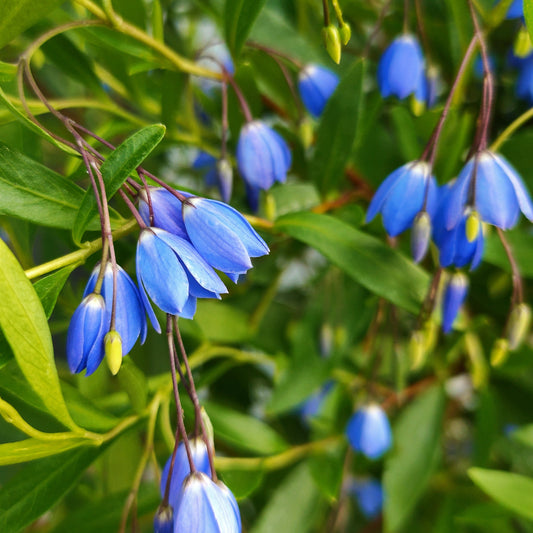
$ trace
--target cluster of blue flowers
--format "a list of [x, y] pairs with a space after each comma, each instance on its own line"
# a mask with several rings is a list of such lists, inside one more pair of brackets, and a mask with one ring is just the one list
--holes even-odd
[[114, 295], [115, 293], [114, 331], [120, 336], [123, 357], [129, 352], [139, 337], [143, 343], [147, 332], [146, 313], [157, 332], [162, 331], [149, 301], [149, 297], [162, 312], [191, 319], [195, 314], [197, 298], [218, 298], [228, 290], [214, 269], [222, 272], [235, 283], [252, 267], [250, 258], [264, 255], [269, 252], [268, 246], [239, 212], [224, 203], [177, 192], [182, 201], [171, 192], [162, 188], [150, 188], [148, 195], [144, 192], [139, 203], [139, 211], [146, 225], [141, 231], [137, 245], [136, 264], [138, 288], [121, 267], [116, 266], [116, 287], [111, 263], [95, 269], [86, 287], [83, 301], [73, 315], [67, 334], [67, 357], [71, 371], [78, 373], [87, 369], [87, 376], [96, 370], [105, 355], [106, 336], [110, 330]]

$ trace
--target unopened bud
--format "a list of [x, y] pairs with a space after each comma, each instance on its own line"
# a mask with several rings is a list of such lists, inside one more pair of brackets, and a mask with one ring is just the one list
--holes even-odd
[[201, 408], [201, 417], [205, 430], [207, 439], [210, 445], [211, 449], [214, 449], [214, 433], [213, 426], [209, 417], [203, 406]]
[[408, 350], [411, 366], [411, 370], [416, 370], [422, 367], [426, 359], [426, 345], [425, 336], [422, 330], [417, 330], [412, 333], [409, 343]]
[[322, 29], [322, 35], [324, 43], [329, 55], [336, 64], [340, 64], [341, 54], [341, 40], [340, 33], [337, 27], [332, 24]]
[[265, 216], [267, 220], [272, 221], [276, 220], [276, 203], [274, 198], [272, 194], [266, 191], [264, 198], [264, 206]]
[[229, 203], [231, 199], [232, 192], [233, 178], [233, 170], [231, 164], [226, 158], [222, 158], [217, 161], [216, 167], [217, 171], [217, 175], [221, 197], [224, 202]]
[[345, 22], [343, 22], [340, 28], [340, 37], [343, 45], [347, 45], [351, 38], [351, 28], [349, 24]]
[[431, 221], [429, 215], [426, 211], [422, 211], [417, 214], [413, 224], [411, 236], [411, 251], [415, 262], [417, 263], [423, 259], [427, 252], [431, 234]]
[[426, 109], [426, 102], [422, 100], [420, 100], [413, 94], [411, 99], [410, 100], [410, 104], [412, 113], [417, 117], [421, 116], [425, 111]]
[[514, 350], [520, 346], [529, 330], [531, 319], [531, 309], [527, 304], [521, 303], [513, 308], [510, 315], [508, 323], [507, 339], [509, 344], [509, 349]]
[[479, 215], [474, 210], [468, 217], [466, 223], [466, 237], [469, 242], [473, 242], [477, 237], [480, 231], [480, 222]]
[[174, 528], [173, 525], [173, 508], [169, 505], [164, 505], [162, 503], [156, 512], [154, 519], [154, 533], [172, 533]]
[[106, 362], [112, 374], [115, 375], [119, 372], [122, 362], [122, 341], [119, 333], [115, 330], [111, 330], [106, 335], [104, 339], [105, 353]]
[[498, 366], [504, 363], [508, 357], [509, 351], [509, 345], [508, 340], [503, 338], [498, 338], [495, 342], [492, 348], [490, 356], [490, 362], [492, 366]]
[[522, 25], [517, 35], [513, 48], [514, 55], [520, 58], [525, 58], [531, 53], [533, 49], [530, 36], [526, 26]]
[[312, 143], [313, 139], [313, 129], [311, 121], [307, 119], [303, 119], [300, 123], [299, 128], [299, 135], [303, 146], [306, 149], [310, 147]]

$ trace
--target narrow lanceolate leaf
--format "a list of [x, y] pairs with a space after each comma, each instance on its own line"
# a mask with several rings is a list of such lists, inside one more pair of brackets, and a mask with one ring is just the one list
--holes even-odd
[[83, 197], [83, 190], [75, 184], [44, 166], [0, 143], [0, 215], [8, 215], [20, 218], [40, 225], [67, 229], [72, 227], [78, 208]]
[[310, 167], [311, 178], [320, 190], [324, 193], [338, 186], [344, 174], [344, 170], [357, 134], [363, 97], [362, 83], [364, 78], [365, 64], [362, 60], [357, 62], [341, 80], [336, 90], [329, 100], [321, 118], [317, 133], [316, 149]]
[[415, 265], [401, 254], [387, 246], [379, 240], [362, 232], [331, 216], [306, 212], [285, 215], [277, 220], [276, 229], [306, 243], [320, 252], [360, 284], [372, 292], [413, 313], [417, 312], [426, 292], [430, 277], [419, 267]]
[[470, 468], [467, 473], [475, 484], [492, 498], [504, 507], [513, 511], [526, 518], [533, 520], [533, 479], [517, 474], [501, 471], [476, 468]]
[[526, 26], [531, 37], [533, 40], [533, 0], [523, 0], [523, 7], [524, 15]]
[[0, 444], [0, 465], [6, 465], [22, 463], [60, 454], [66, 451], [90, 444], [88, 440], [77, 437], [73, 435], [72, 437], [58, 440], [40, 440], [32, 438], [21, 441], [2, 444]]
[[56, 304], [58, 296], [65, 284], [72, 271], [76, 268], [76, 265], [65, 267], [51, 274], [40, 279], [34, 283], [34, 288], [41, 302], [47, 318], [50, 318]]
[[226, 0], [225, 6], [224, 17], [225, 34], [227, 45], [234, 56], [238, 55], [253, 25], [265, 3], [265, 0], [256, 0], [252, 1], [242, 0]]
[[0, 491], [0, 532], [17, 533], [34, 521], [55, 504], [74, 486], [85, 470], [102, 451], [104, 447], [82, 447], [84, 448], [69, 451], [59, 455], [34, 462], [18, 472]]
[[22, 268], [5, 243], [0, 240], [0, 295], [0, 326], [12, 350], [18, 365], [27, 380], [52, 415], [67, 427], [78, 430], [68, 411], [63, 398], [55, 365], [51, 337], [43, 307], [31, 283], [27, 278]]
[[[117, 192], [127, 178], [140, 165], [163, 138], [165, 133], [165, 125], [155, 124], [143, 128], [128, 138], [109, 155], [100, 168], [104, 181], [108, 200]], [[74, 242], [79, 244], [84, 233], [92, 219], [98, 214], [97, 205], [93, 190], [89, 188], [86, 192], [78, 211], [72, 232]]]
[[384, 484], [384, 489], [386, 496], [384, 513], [385, 519], [385, 532], [390, 533], [395, 533], [402, 530], [402, 527], [413, 511], [440, 459], [440, 441], [445, 403], [445, 396], [443, 390], [440, 386], [434, 386], [419, 397], [402, 412], [393, 429], [393, 451], [388, 457], [385, 465]]

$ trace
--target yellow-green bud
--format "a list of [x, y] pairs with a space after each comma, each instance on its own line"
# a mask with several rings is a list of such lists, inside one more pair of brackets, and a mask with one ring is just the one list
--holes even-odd
[[272, 194], [267, 191], [264, 197], [264, 208], [266, 219], [273, 222], [276, 218], [276, 203], [274, 198]]
[[332, 24], [322, 29], [322, 35], [324, 43], [329, 55], [335, 63], [339, 64], [341, 57], [341, 40], [340, 33], [337, 27]]
[[112, 374], [115, 375], [119, 372], [122, 362], [122, 341], [119, 333], [115, 330], [111, 330], [106, 335], [104, 339], [105, 353], [106, 362]]
[[520, 346], [529, 330], [531, 319], [531, 309], [527, 304], [521, 303], [513, 308], [509, 318], [507, 336], [510, 350], [514, 350]]
[[479, 215], [474, 210], [468, 217], [466, 223], [466, 237], [469, 242], [473, 242], [477, 237], [479, 233], [480, 229], [480, 222]]
[[417, 263], [423, 259], [426, 254], [428, 248], [431, 235], [431, 220], [428, 213], [425, 211], [421, 211], [416, 216], [413, 223], [411, 235], [411, 251], [415, 262]]
[[409, 342], [408, 351], [411, 364], [411, 370], [416, 370], [422, 367], [425, 362], [426, 358], [426, 341], [424, 333], [420, 330], [415, 330], [412, 334]]
[[498, 366], [502, 364], [506, 361], [509, 354], [509, 345], [508, 340], [503, 338], [498, 338], [495, 342], [492, 348], [490, 356], [490, 361], [492, 366]]
[[528, 56], [532, 52], [533, 48], [529, 34], [527, 28], [523, 25], [522, 25], [517, 35], [513, 48], [514, 55], [520, 58], [524, 58]]
[[426, 105], [425, 101], [418, 100], [414, 94], [413, 94], [411, 99], [410, 100], [410, 104], [411, 110], [413, 114], [414, 115], [418, 117], [422, 115], [425, 111], [426, 109]]
[[209, 417], [207, 413], [204, 408], [205, 407], [201, 407], [201, 416], [204, 427], [206, 432], [207, 440], [209, 441], [211, 449], [215, 448], [214, 447], [214, 433], [213, 426]]
[[340, 28], [340, 34], [341, 40], [343, 45], [347, 45], [351, 38], [351, 28], [349, 24], [345, 22], [343, 22]]
[[299, 133], [301, 141], [305, 149], [309, 148], [313, 141], [313, 127], [311, 122], [307, 117], [300, 122], [299, 127]]

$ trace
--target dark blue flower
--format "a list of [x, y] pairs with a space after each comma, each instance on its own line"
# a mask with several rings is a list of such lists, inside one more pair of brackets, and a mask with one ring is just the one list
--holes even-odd
[[247, 123], [241, 130], [238, 142], [236, 155], [238, 168], [242, 176], [251, 186], [263, 189], [269, 189], [276, 181], [284, 182], [292, 161], [290, 149], [284, 139], [275, 131], [262, 122], [257, 120]]
[[445, 216], [446, 229], [451, 230], [462, 220], [468, 208], [479, 215], [480, 220], [505, 230], [513, 227], [518, 219], [521, 210], [528, 219], [533, 221], [533, 205], [526, 189], [518, 173], [503, 157], [488, 150], [484, 150], [475, 154], [462, 169], [449, 194]]
[[204, 178], [206, 186], [216, 186], [219, 190], [221, 197], [224, 202], [229, 202], [231, 198], [233, 181], [233, 173], [231, 165], [228, 160], [224, 158], [218, 159], [204, 151], [200, 151], [192, 164], [192, 168], [200, 170], [204, 173]]
[[190, 240], [198, 252], [212, 267], [225, 273], [235, 282], [239, 275], [244, 273], [252, 266], [250, 258], [264, 255], [269, 252], [268, 246], [240, 213], [223, 202], [197, 197], [192, 197], [183, 208], [183, 219]]
[[519, 65], [520, 70], [516, 84], [516, 93], [517, 97], [533, 105], [533, 55], [531, 55], [521, 61]]
[[507, 19], [522, 18], [524, 17], [523, 8], [523, 0], [513, 0], [513, 1], [509, 7], [506, 16]]
[[418, 213], [425, 210], [432, 217], [436, 204], [436, 180], [431, 174], [430, 166], [426, 162], [420, 161], [415, 161], [402, 166], [389, 175], [380, 186], [374, 196], [367, 211], [366, 222], [371, 221], [380, 211], [382, 214], [384, 227], [390, 236], [396, 236], [411, 227]]
[[457, 272], [451, 276], [446, 286], [444, 293], [442, 305], [442, 329], [444, 333], [450, 332], [456, 317], [466, 297], [468, 290], [468, 279], [464, 274]]
[[378, 84], [383, 98], [394, 95], [400, 99], [403, 99], [415, 92], [420, 85], [421, 79], [424, 75], [424, 59], [422, 51], [416, 38], [412, 35], [404, 34], [393, 41], [386, 50], [380, 60], [378, 67]]
[[378, 516], [382, 510], [384, 498], [384, 494], [382, 486], [380, 482], [372, 478], [368, 478], [364, 479], [355, 479], [349, 486], [349, 492], [354, 495], [357, 500], [360, 510], [367, 519], [372, 519]]
[[163, 312], [188, 318], [194, 313], [195, 298], [213, 297], [218, 298], [220, 293], [226, 293], [227, 289], [214, 271], [205, 261], [190, 242], [176, 235], [158, 228], [147, 228], [141, 231], [137, 247], [136, 260], [136, 268], [141, 297], [155, 330], [160, 331], [159, 325], [149, 302], [148, 295]]
[[[177, 448], [175, 459], [169, 491], [169, 502], [175, 509], [182, 485], [185, 479], [191, 472], [185, 445], [182, 441]], [[189, 441], [192, 457], [196, 470], [208, 475], [210, 472], [210, 466], [207, 448], [204, 442], [201, 438], [189, 439]], [[167, 461], [162, 473], [160, 486], [161, 496], [163, 497], [165, 493], [169, 469], [172, 458], [172, 455]]]
[[376, 404], [370, 404], [362, 407], [353, 414], [348, 423], [345, 431], [350, 444], [354, 450], [363, 454], [370, 459], [378, 459], [391, 447], [392, 441], [392, 435], [390, 425], [386, 414], [380, 406]]
[[310, 64], [300, 71], [298, 82], [298, 87], [301, 98], [306, 108], [311, 115], [317, 118], [321, 115], [327, 102], [335, 90], [339, 82], [338, 76], [329, 69], [314, 64]]
[[439, 89], [440, 80], [438, 72], [435, 68], [428, 68], [426, 73], [421, 76], [414, 94], [415, 101], [420, 107], [430, 109], [435, 105], [437, 100]]
[[104, 357], [104, 337], [107, 332], [106, 325], [109, 325], [105, 302], [101, 295], [93, 294], [89, 294], [82, 301], [72, 316], [67, 333], [67, 344], [66, 348], [67, 358], [70, 370], [74, 373], [78, 373], [86, 369], [89, 363], [93, 368], [95, 360], [99, 362], [95, 365], [95, 369]]
[[174, 533], [194, 532], [199, 533], [241, 533], [241, 524], [237, 519], [234, 507], [223, 490], [206, 475], [199, 472], [195, 472], [187, 477], [183, 483], [177, 506], [174, 511]]

